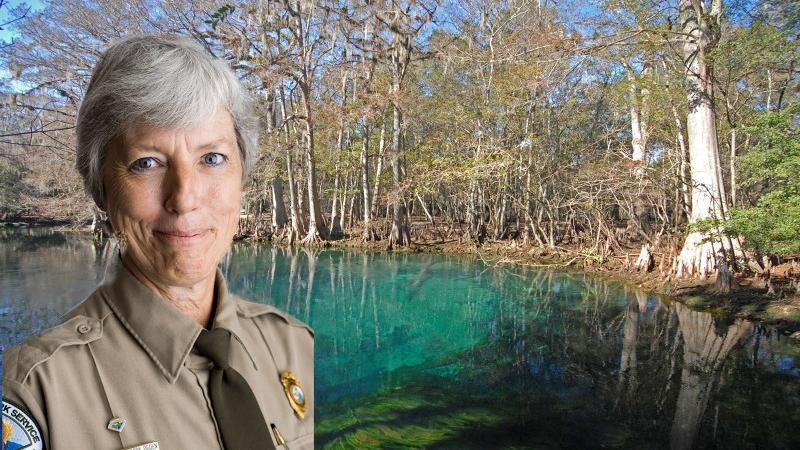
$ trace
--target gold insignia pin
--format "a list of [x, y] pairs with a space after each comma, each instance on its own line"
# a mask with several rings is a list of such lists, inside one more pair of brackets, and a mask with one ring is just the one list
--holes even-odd
[[280, 380], [289, 403], [294, 412], [300, 419], [304, 418], [306, 411], [306, 397], [296, 377], [292, 372], [285, 371], [280, 374]]

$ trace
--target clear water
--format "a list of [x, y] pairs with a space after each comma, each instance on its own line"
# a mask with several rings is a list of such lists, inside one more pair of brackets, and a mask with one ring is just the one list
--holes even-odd
[[[313, 326], [316, 338], [316, 444], [318, 448], [673, 448], [800, 448], [800, 348], [784, 337], [754, 323], [721, 318], [583, 274], [516, 268], [492, 268], [474, 260], [427, 254], [397, 254], [279, 248], [238, 242], [222, 265], [232, 290], [253, 301], [272, 303]], [[92, 290], [101, 277], [104, 250], [94, 246], [87, 235], [46, 230], [0, 230], [0, 345], [5, 346], [49, 325]]]

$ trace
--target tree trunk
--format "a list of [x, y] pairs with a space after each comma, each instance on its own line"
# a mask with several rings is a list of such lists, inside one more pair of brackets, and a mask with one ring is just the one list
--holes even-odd
[[[649, 90], [645, 88], [639, 89], [634, 70], [629, 64], [625, 63], [625, 67], [630, 85], [629, 85], [631, 133], [633, 172], [641, 188], [645, 172], [646, 154], [648, 135], [646, 120], [647, 103], [649, 96]], [[640, 231], [646, 237], [649, 230], [649, 221], [650, 209], [646, 203], [644, 196], [638, 195], [634, 207], [634, 213], [637, 225]], [[647, 67], [641, 71], [643, 76], [650, 71]]]
[[[392, 204], [393, 204], [392, 225], [389, 239], [388, 248], [392, 248], [395, 246], [405, 246], [410, 244], [410, 235], [406, 218], [406, 212], [403, 197], [401, 159], [401, 135], [402, 113], [395, 97], [393, 108], [392, 160], [392, 170], [394, 189]], [[400, 79], [395, 79], [393, 86], [393, 91], [395, 96], [399, 95], [400, 87]]]
[[687, 175], [687, 152], [686, 143], [684, 137], [684, 128], [676, 107], [672, 105], [672, 110], [673, 118], [677, 128], [676, 138], [678, 143], [679, 159], [678, 171], [682, 203], [683, 219], [688, 219], [691, 215], [690, 204], [691, 206], [690, 191], [690, 181]]
[[335, 172], [333, 190], [331, 194], [331, 205], [330, 222], [331, 220], [329, 235], [332, 237], [336, 236], [341, 233], [341, 229], [338, 227], [339, 219], [338, 204], [339, 206], [338, 196], [340, 191], [339, 187], [340, 181], [340, 175], [339, 162], [338, 160], [334, 170]]
[[730, 178], [731, 200], [731, 207], [736, 208], [736, 193], [737, 189], [736, 170], [735, 163], [736, 165], [737, 141], [737, 136], [736, 129], [735, 127], [731, 129], [730, 154]]
[[[353, 226], [354, 218], [354, 212], [356, 200], [356, 196], [354, 193], [350, 195], [346, 218], [347, 225], [345, 227], [345, 215], [342, 216], [341, 225], [342, 229], [350, 230]], [[357, 183], [357, 176], [355, 173], [353, 176], [353, 180], [351, 189], [354, 188]]]
[[724, 262], [717, 265], [717, 272], [714, 291], [717, 295], [725, 295], [730, 293], [732, 288], [733, 282], [731, 273], [729, 268], [729, 264]]
[[[347, 194], [351, 189], [355, 182], [351, 183], [350, 180], [350, 174], [346, 172], [344, 179], [344, 188], [341, 197], [341, 213], [339, 217], [339, 222], [338, 227], [340, 231], [346, 229], [345, 223], [346, 223], [348, 199]], [[352, 214], [352, 209], [350, 209], [350, 213]], [[353, 197], [351, 194], [351, 198]]]
[[[720, 28], [722, 1], [718, 0], [712, 2], [710, 12], [706, 12], [703, 3], [690, 0], [678, 0], [683, 31], [690, 36], [684, 40], [683, 50], [686, 78], [688, 107], [687, 126], [692, 185], [692, 209], [690, 219], [690, 225], [702, 219], [724, 219], [726, 198], [722, 181], [710, 70], [705, 61], [705, 55], [716, 43], [718, 36], [711, 30]], [[677, 262], [676, 272], [678, 276], [693, 276], [706, 277], [716, 270], [717, 261], [713, 242], [707, 242], [707, 234], [695, 231], [688, 234]]]
[[361, 172], [363, 223], [363, 231], [362, 238], [365, 242], [372, 241], [378, 238], [371, 220], [372, 207], [370, 194], [369, 177], [369, 147], [370, 129], [366, 117], [363, 117], [364, 127], [362, 138], [362, 144], [360, 158]]
[[382, 123], [379, 144], [379, 150], [378, 159], [376, 163], [376, 169], [374, 185], [370, 204], [371, 206], [371, 215], [375, 216], [377, 213], [377, 207], [380, 184], [380, 180], [382, 173], [385, 148], [385, 130], [386, 128], [384, 123]]
[[654, 261], [649, 251], [648, 244], [643, 244], [639, 255], [635, 264], [635, 270], [640, 271], [648, 272], [652, 269], [654, 265]]
[[[391, 201], [393, 205], [392, 224], [387, 248], [391, 249], [395, 246], [407, 246], [411, 245], [410, 231], [407, 219], [407, 214], [402, 172], [402, 146], [401, 142], [403, 117], [400, 102], [403, 80], [411, 59], [411, 55], [416, 34], [420, 29], [412, 26], [408, 21], [421, 19], [417, 14], [410, 15], [394, 4], [392, 23], [389, 27], [392, 34], [392, 39], [390, 56], [391, 62], [390, 68], [391, 76], [391, 100], [393, 111], [392, 158], [392, 169], [394, 188]], [[429, 15], [424, 20], [431, 20], [433, 16]]]
[[282, 86], [280, 92], [282, 121], [284, 129], [285, 141], [285, 148], [287, 172], [287, 180], [289, 187], [290, 214], [291, 227], [288, 238], [288, 243], [291, 245], [298, 239], [302, 232], [298, 209], [298, 205], [295, 180], [294, 176], [293, 153], [293, 149], [290, 144], [289, 129], [289, 125], [287, 121], [286, 98]]
[[[648, 137], [645, 113], [646, 111], [646, 102], [649, 96], [649, 91], [645, 88], [641, 89], [641, 101], [640, 98], [640, 90], [638, 86], [635, 74], [632, 67], [626, 63], [624, 64], [630, 84], [629, 86], [631, 133], [632, 139], [631, 143], [632, 147], [632, 160], [635, 166], [635, 173], [638, 178], [644, 174], [645, 155]], [[642, 75], [646, 74], [649, 69], [643, 69]]]
[[[337, 206], [338, 204], [336, 200], [338, 192], [342, 156], [343, 154], [348, 133], [346, 132], [345, 109], [348, 103], [347, 90], [347, 84], [349, 72], [346, 70], [342, 76], [341, 85], [342, 104], [339, 119], [338, 139], [337, 140], [336, 173], [331, 211], [331, 220], [329, 234], [329, 238], [334, 239], [339, 238], [343, 233], [341, 224], [342, 222], [338, 216]], [[344, 203], [340, 214], [344, 215]], [[345, 53], [350, 53], [346, 48]], [[343, 200], [345, 196], [343, 192], [342, 196]]]
[[280, 178], [276, 176], [273, 178], [271, 191], [272, 195], [272, 226], [275, 231], [284, 229], [288, 223], [286, 210], [283, 199], [284, 195], [283, 183]]
[[305, 117], [305, 133], [304, 138], [306, 170], [309, 220], [307, 233], [301, 242], [305, 244], [317, 242], [328, 238], [327, 231], [325, 227], [318, 198], [315, 160], [314, 155], [314, 140], [311, 101], [311, 94], [308, 86], [301, 86], [301, 91], [303, 95], [303, 102]]

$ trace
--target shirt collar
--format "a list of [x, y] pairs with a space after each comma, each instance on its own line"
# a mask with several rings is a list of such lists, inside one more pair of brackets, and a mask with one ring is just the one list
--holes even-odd
[[[142, 347], [169, 382], [173, 383], [177, 380], [179, 372], [203, 327], [192, 319], [165, 301], [157, 294], [145, 286], [124, 266], [119, 258], [114, 258], [114, 262], [109, 263], [101, 288], [105, 300], [114, 313]], [[244, 345], [242, 330], [237, 313], [236, 298], [227, 291], [227, 285], [221, 272], [217, 269], [215, 277], [215, 290], [217, 304], [212, 328], [220, 327], [230, 330], [235, 339], [244, 349], [252, 361], [252, 356]]]

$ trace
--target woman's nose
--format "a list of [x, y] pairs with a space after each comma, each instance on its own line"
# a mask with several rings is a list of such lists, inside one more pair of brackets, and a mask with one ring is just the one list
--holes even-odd
[[164, 181], [165, 199], [164, 205], [166, 210], [174, 214], [184, 214], [196, 209], [198, 207], [200, 184], [195, 173], [191, 169], [184, 164], [177, 163], [170, 166]]

